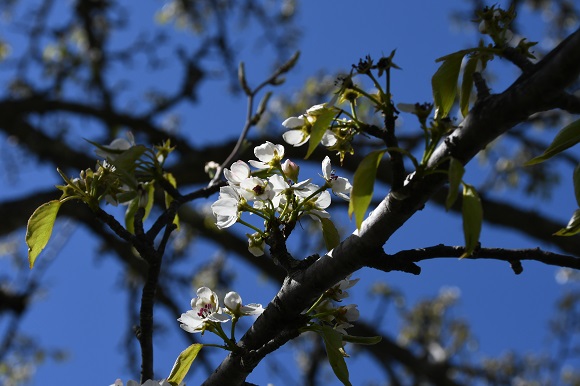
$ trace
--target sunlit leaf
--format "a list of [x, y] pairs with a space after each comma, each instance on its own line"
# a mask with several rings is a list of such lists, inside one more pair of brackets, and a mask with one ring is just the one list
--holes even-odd
[[[164, 173], [164, 178], [175, 188], [177, 188], [177, 182], [175, 178], [172, 173], [168, 172]], [[166, 192], [164, 192], [165, 198], [165, 207], [168, 208], [173, 200], [172, 196]], [[179, 231], [180, 225], [179, 218], [177, 214], [176, 213], [173, 222], [176, 226]]]
[[38, 256], [45, 247], [50, 239], [58, 211], [63, 202], [56, 200], [52, 200], [42, 205], [36, 209], [29, 219], [27, 225], [27, 229], [25, 238], [28, 249], [28, 254], [29, 266], [32, 269]]
[[372, 199], [377, 170], [380, 162], [386, 150], [372, 151], [362, 160], [354, 174], [348, 214], [352, 218], [353, 213], [354, 213], [357, 229], [359, 229], [369, 205]]
[[144, 191], [142, 194], [146, 194], [145, 213], [143, 219], [143, 221], [147, 219], [153, 206], [154, 202], [154, 198], [155, 186], [153, 182], [149, 183], [147, 183], [143, 185]]
[[305, 158], [309, 157], [318, 145], [322, 139], [324, 134], [329, 127], [332, 121], [336, 114], [335, 110], [331, 108], [326, 108], [317, 113], [316, 118], [311, 130], [308, 149]]
[[479, 238], [481, 230], [483, 218], [483, 213], [481, 201], [477, 192], [473, 186], [464, 183], [462, 208], [464, 236], [465, 240], [465, 251], [461, 258], [467, 257], [471, 255], [479, 243]]
[[342, 349], [342, 334], [339, 332], [328, 326], [322, 326], [321, 331], [330, 365], [338, 379], [346, 386], [350, 386], [351, 384], [349, 380], [349, 374]]
[[447, 117], [454, 103], [457, 91], [457, 84], [462, 62], [465, 52], [461, 51], [454, 54], [448, 55], [443, 62], [432, 78], [432, 87], [434, 100], [436, 108], [435, 119], [441, 119]]
[[566, 227], [561, 229], [555, 233], [554, 234], [554, 235], [559, 236], [571, 236], [580, 233], [580, 209], [577, 209], [573, 214], [569, 222]]
[[459, 105], [462, 116], [466, 117], [469, 111], [469, 104], [471, 93], [473, 86], [473, 74], [477, 68], [477, 64], [479, 59], [478, 56], [472, 56], [467, 62], [463, 70], [463, 77], [461, 87], [460, 100]]
[[180, 354], [176, 360], [174, 365], [167, 380], [172, 386], [178, 386], [183, 380], [187, 374], [193, 362], [196, 358], [199, 352], [203, 346], [203, 344], [195, 343], [190, 346], [180, 353]]
[[322, 228], [325, 245], [328, 251], [332, 250], [335, 247], [340, 243], [340, 236], [334, 224], [330, 219], [326, 218], [321, 218]]
[[573, 175], [573, 179], [575, 195], [578, 206], [580, 207], [580, 163], [575, 169]]
[[128, 231], [133, 234], [135, 233], [134, 225], [134, 221], [135, 215], [139, 207], [139, 203], [140, 199], [138, 195], [137, 197], [130, 201], [125, 214], [125, 226]]
[[454, 158], [451, 158], [448, 174], [449, 182], [448, 194], [446, 200], [446, 210], [449, 210], [456, 200], [458, 195], [459, 187], [463, 177], [464, 173], [464, 167], [461, 162]]
[[553, 141], [545, 151], [543, 154], [528, 161], [525, 165], [533, 165], [544, 161], [577, 144], [580, 140], [580, 120], [576, 120], [568, 125], [558, 132]]

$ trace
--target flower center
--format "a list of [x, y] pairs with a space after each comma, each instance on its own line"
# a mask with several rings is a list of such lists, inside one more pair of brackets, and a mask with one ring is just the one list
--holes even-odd
[[213, 313], [213, 307], [210, 303], [203, 305], [200, 309], [197, 314], [199, 317], [204, 319], [208, 317], [209, 315]]
[[262, 195], [265, 191], [264, 187], [260, 185], [256, 185], [252, 190], [257, 196]]

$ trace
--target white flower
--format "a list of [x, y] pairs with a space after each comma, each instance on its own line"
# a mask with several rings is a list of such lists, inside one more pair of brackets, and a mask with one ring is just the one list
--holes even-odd
[[221, 229], [228, 228], [237, 222], [240, 214], [239, 210], [240, 196], [236, 190], [236, 189], [230, 186], [225, 186], [220, 188], [220, 192], [219, 199], [211, 205], [212, 210], [216, 218], [216, 226]]
[[276, 174], [269, 177], [268, 180], [272, 185], [272, 189], [274, 193], [274, 197], [272, 198], [272, 202], [275, 208], [284, 206], [287, 202], [287, 198], [286, 196], [289, 191], [295, 194], [300, 191], [306, 189], [306, 188], [310, 182], [310, 179], [297, 183], [290, 185], [292, 181], [287, 181], [281, 176]]
[[224, 298], [224, 303], [228, 311], [225, 311], [237, 317], [251, 315], [257, 315], [261, 314], [264, 310], [262, 305], [253, 303], [246, 305], [242, 305], [242, 300], [240, 295], [236, 292], [228, 292]]
[[[330, 218], [330, 214], [325, 210], [330, 205], [331, 201], [331, 197], [329, 191], [323, 191], [303, 204], [304, 209], [304, 213], [309, 214], [313, 219], [320, 220], [320, 218]], [[303, 192], [297, 192], [298, 195], [303, 195]], [[313, 183], [309, 185], [314, 185]]]
[[235, 186], [239, 186], [242, 181], [250, 177], [250, 167], [244, 162], [239, 160], [231, 165], [230, 169], [224, 169], [224, 175], [227, 180], [230, 184]]
[[336, 137], [332, 131], [327, 129], [323, 135], [323, 136], [320, 143], [325, 147], [329, 147], [335, 145], [338, 141]]
[[295, 182], [297, 182], [300, 168], [299, 166], [289, 159], [287, 159], [281, 166], [283, 172], [287, 178]]
[[326, 291], [326, 295], [332, 299], [336, 301], [340, 301], [345, 298], [349, 296], [348, 292], [345, 291], [353, 286], [361, 279], [354, 279], [350, 280], [350, 274], [346, 278], [340, 281], [335, 285]]
[[127, 132], [127, 139], [121, 138], [114, 139], [108, 146], [103, 146], [95, 150], [96, 155], [104, 159], [108, 159], [113, 160], [118, 157], [118, 155], [124, 151], [129, 149], [135, 145], [134, 137], [131, 132]]
[[219, 305], [219, 300], [216, 293], [206, 287], [202, 287], [197, 290], [198, 298], [193, 298], [191, 302], [192, 310], [182, 314], [178, 321], [181, 322], [180, 327], [184, 330], [191, 333], [203, 332], [211, 322], [218, 323], [222, 323], [228, 321], [230, 318], [222, 313], [222, 309]]
[[360, 313], [358, 309], [356, 304], [350, 304], [350, 305], [338, 307], [336, 314], [336, 319], [342, 322], [352, 322], [358, 320], [360, 316]]
[[352, 187], [347, 178], [337, 176], [332, 169], [331, 163], [329, 158], [327, 155], [322, 162], [322, 168], [323, 176], [327, 183], [331, 188], [334, 194], [347, 201], [351, 198], [349, 197]]
[[266, 201], [265, 200], [273, 199], [274, 193], [272, 189], [272, 184], [267, 180], [262, 179], [257, 177], [249, 177], [240, 183], [240, 188], [239, 192], [242, 197], [249, 201], [258, 200]]
[[283, 133], [283, 139], [289, 144], [295, 147], [300, 146], [307, 142], [310, 136], [310, 128], [307, 124], [306, 117], [302, 115], [298, 117], [291, 117], [282, 122], [282, 125], [289, 130]]
[[276, 145], [268, 141], [263, 144], [254, 148], [254, 153], [256, 157], [259, 161], [250, 160], [249, 163], [254, 167], [258, 169], [269, 169], [270, 167], [278, 165], [282, 159], [284, 155], [284, 149], [283, 145]]
[[252, 234], [248, 234], [248, 249], [251, 254], [257, 257], [260, 256], [264, 255], [265, 242], [263, 238], [260, 234], [256, 232], [256, 233]]

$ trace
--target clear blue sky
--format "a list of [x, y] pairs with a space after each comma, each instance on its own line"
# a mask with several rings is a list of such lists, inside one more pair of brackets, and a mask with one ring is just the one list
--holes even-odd
[[[392, 84], [395, 102], [429, 101], [431, 97], [430, 79], [437, 67], [435, 59], [475, 42], [473, 31], [459, 31], [451, 24], [450, 11], [465, 7], [465, 1], [371, 1], [319, 0], [300, 4], [298, 22], [303, 34], [299, 44], [302, 54], [297, 68], [288, 77], [288, 82], [275, 91], [289, 94], [297, 90], [305, 79], [325, 71], [329, 73], [349, 69], [351, 64], [367, 54], [377, 57], [397, 48], [396, 63], [404, 69], [396, 73]], [[95, 258], [97, 246], [82, 228], [77, 228], [69, 241], [60, 252], [45, 278], [46, 296], [38, 298], [24, 319], [22, 331], [30, 333], [43, 346], [66, 348], [71, 356], [67, 361], [57, 364], [50, 362], [39, 367], [33, 386], [56, 384], [98, 386], [109, 385], [119, 378], [126, 380], [138, 376], [126, 373], [121, 340], [128, 324], [125, 311], [127, 299], [119, 290], [119, 282], [124, 279], [121, 268], [112, 257], [106, 255]], [[555, 268], [526, 262], [523, 275], [515, 276], [505, 263], [446, 260], [422, 263], [423, 273], [418, 277], [400, 273], [383, 273], [366, 270], [353, 275], [363, 278], [355, 295], [362, 316], [371, 318], [376, 310], [366, 295], [368, 286], [378, 280], [384, 280], [404, 293], [410, 303], [435, 294], [444, 286], [458, 287], [461, 292], [460, 306], [454, 311], [470, 321], [483, 353], [495, 356], [509, 349], [528, 351], [542, 348], [547, 336], [547, 319], [552, 313], [554, 300], [563, 289], [554, 280]], [[234, 138], [242, 127], [245, 111], [245, 100], [228, 96], [226, 83], [212, 80], [202, 85], [202, 103], [192, 108], [184, 108], [184, 128], [194, 124], [209, 129], [195, 134], [194, 143], [223, 139], [212, 137], [215, 129]], [[387, 252], [442, 243], [460, 246], [463, 241], [460, 218], [428, 205], [426, 209], [415, 216], [386, 245]], [[238, 272], [238, 290], [245, 301], [268, 303], [277, 290], [272, 284], [262, 282], [245, 268], [233, 265]], [[184, 340], [172, 332], [157, 339], [155, 367], [159, 377], [166, 376], [179, 352], [186, 347]], [[483, 245], [519, 248], [536, 246], [513, 232], [485, 227], [481, 238]], [[240, 59], [245, 60], [249, 81], [258, 81], [267, 69], [260, 62], [268, 56], [248, 44], [240, 48]], [[558, 203], [549, 207], [564, 224], [575, 205], [572, 193], [570, 189], [560, 192]], [[137, 22], [149, 24], [160, 2], [143, 2], [130, 17]], [[263, 365], [248, 380], [262, 385], [270, 381], [277, 385], [285, 384]], [[530, 41], [540, 36], [532, 27], [537, 21], [524, 15], [529, 22]], [[35, 187], [54, 184], [56, 179], [41, 178], [34, 182]], [[181, 296], [183, 311], [188, 309], [193, 292]], [[2, 197], [15, 194], [26, 185], [23, 180], [14, 190], [0, 192]], [[467, 178], [477, 181], [479, 168], [469, 167]], [[491, 83], [493, 91], [501, 91], [505, 83]], [[164, 80], [170, 85], [174, 80], [169, 71]], [[209, 247], [194, 252], [211, 254], [213, 250]], [[160, 319], [179, 318], [159, 312]], [[194, 386], [200, 382], [196, 377], [187, 383]], [[37, 177], [37, 173], [31, 170], [25, 175]], [[356, 375], [354, 358], [350, 368]], [[507, 75], [517, 73], [508, 68]], [[287, 352], [282, 358], [292, 358]], [[224, 355], [216, 350], [217, 358]]]

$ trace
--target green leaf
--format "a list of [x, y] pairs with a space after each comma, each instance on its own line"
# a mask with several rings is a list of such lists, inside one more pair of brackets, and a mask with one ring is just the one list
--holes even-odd
[[146, 194], [145, 213], [143, 219], [143, 221], [147, 219], [153, 206], [154, 202], [154, 198], [155, 186], [153, 182], [150, 182], [143, 185], [144, 191], [143, 195], [144, 194]]
[[386, 150], [372, 151], [362, 160], [354, 174], [348, 213], [351, 218], [354, 212], [357, 229], [359, 229], [369, 205], [372, 199], [376, 174], [380, 161]]
[[434, 100], [436, 108], [435, 119], [441, 119], [447, 117], [453, 105], [457, 91], [457, 83], [461, 67], [461, 63], [465, 54], [464, 50], [447, 56], [432, 78], [432, 87]]
[[199, 352], [203, 346], [203, 344], [195, 343], [190, 346], [180, 353], [180, 354], [176, 360], [174, 365], [167, 380], [172, 386], [176, 386], [180, 384], [183, 380], [187, 374], [193, 362], [196, 358]]
[[328, 251], [329, 251], [336, 247], [340, 242], [340, 236], [334, 224], [330, 219], [326, 218], [321, 218], [322, 228], [325, 245]]
[[135, 233], [134, 226], [134, 221], [135, 215], [139, 207], [139, 203], [140, 199], [138, 195], [137, 197], [130, 201], [125, 214], [125, 226], [127, 230], [128, 231], [133, 234]]
[[573, 214], [569, 222], [566, 227], [561, 229], [555, 233], [554, 234], [554, 235], [559, 236], [571, 236], [580, 233], [580, 209], [577, 209]]
[[[177, 188], [177, 182], [175, 178], [172, 173], [168, 172], [164, 173], [164, 178], [175, 188]], [[170, 205], [173, 200], [172, 196], [166, 192], [164, 192], [165, 198], [165, 204], [166, 210]], [[173, 221], [173, 225], [174, 223], [179, 231], [180, 227], [179, 216], [176, 214]]]
[[366, 337], [347, 335], [343, 335], [341, 340], [351, 343], [365, 345], [373, 345], [378, 343], [382, 340], [382, 336], [376, 336]]
[[346, 386], [351, 386], [348, 369], [344, 357], [344, 352], [342, 348], [342, 334], [339, 332], [328, 326], [322, 326], [321, 330], [329, 362], [337, 378]]
[[448, 174], [449, 182], [448, 194], [446, 200], [446, 210], [449, 210], [456, 200], [458, 195], [459, 186], [462, 180], [464, 173], [464, 167], [461, 162], [454, 158], [451, 158]]
[[124, 151], [115, 157], [115, 159], [110, 161], [116, 168], [131, 174], [133, 173], [136, 167], [136, 163], [139, 158], [144, 154], [147, 149], [144, 145], [135, 145]]
[[575, 195], [576, 200], [579, 207], [580, 207], [580, 163], [575, 169], [573, 175], [573, 180]]
[[462, 208], [463, 222], [463, 227], [465, 242], [465, 251], [460, 258], [462, 258], [470, 256], [478, 245], [483, 219], [483, 212], [480, 198], [477, 192], [473, 186], [464, 183]]
[[545, 151], [543, 154], [528, 161], [525, 165], [528, 166], [543, 162], [580, 142], [580, 119], [571, 123], [558, 132], [553, 141]]
[[42, 205], [36, 209], [29, 219], [27, 225], [27, 229], [25, 238], [28, 249], [28, 257], [30, 269], [32, 269], [38, 256], [47, 244], [51, 236], [56, 217], [62, 202], [58, 200], [52, 200]]
[[473, 73], [475, 72], [479, 58], [478, 56], [472, 56], [467, 62], [464, 68], [463, 73], [463, 77], [461, 87], [460, 100], [459, 105], [462, 116], [466, 117], [469, 111], [469, 104], [471, 93], [473, 86]]
[[336, 111], [332, 108], [326, 108], [319, 111], [317, 111], [316, 118], [312, 127], [311, 130], [309, 142], [309, 146], [305, 158], [309, 157], [318, 145], [322, 139], [324, 134], [329, 127], [332, 121], [336, 114]]

